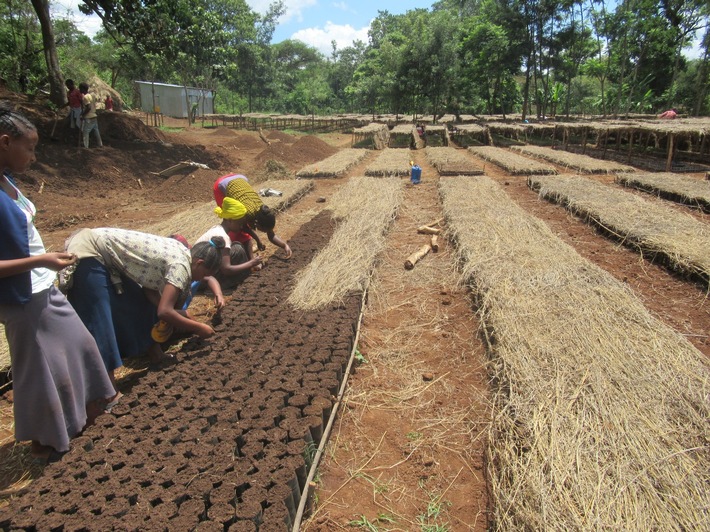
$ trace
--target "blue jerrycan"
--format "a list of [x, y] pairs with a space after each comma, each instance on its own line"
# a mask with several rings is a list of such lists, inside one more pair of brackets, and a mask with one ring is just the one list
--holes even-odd
[[417, 165], [413, 165], [411, 169], [411, 177], [410, 179], [412, 184], [419, 184], [421, 180], [421, 168]]

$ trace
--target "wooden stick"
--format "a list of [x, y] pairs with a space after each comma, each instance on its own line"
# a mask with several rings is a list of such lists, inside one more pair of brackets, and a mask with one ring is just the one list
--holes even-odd
[[45, 181], [43, 180], [40, 186], [38, 193], [41, 194], [42, 194], [45, 185]]
[[431, 227], [429, 226], [422, 226], [417, 229], [417, 233], [424, 234], [428, 234], [432, 235], [434, 234], [438, 234], [442, 231], [440, 229]]
[[404, 265], [405, 269], [409, 270], [413, 269], [416, 263], [426, 255], [427, 255], [432, 248], [429, 244], [426, 244], [417, 251], [408, 257], [405, 261]]
[[431, 241], [430, 245], [433, 252], [439, 252], [438, 237], [437, 235], [432, 235], [431, 237]]
[[444, 219], [443, 217], [442, 217], [431, 223], [427, 224], [426, 225], [426, 226], [431, 227], [433, 227], [441, 223]]

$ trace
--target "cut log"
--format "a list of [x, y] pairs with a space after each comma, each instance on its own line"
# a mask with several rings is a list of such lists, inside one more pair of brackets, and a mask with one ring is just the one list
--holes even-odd
[[429, 244], [426, 244], [417, 251], [409, 256], [405, 261], [404, 265], [405, 269], [409, 270], [413, 269], [416, 263], [429, 253], [432, 248]]
[[439, 249], [438, 240], [438, 236], [436, 235], [432, 235], [431, 238], [430, 244], [432, 251], [436, 253]]
[[263, 140], [267, 145], [271, 145], [271, 143], [264, 135], [261, 129], [259, 129], [259, 135], [262, 141]]
[[429, 226], [422, 226], [417, 229], [417, 233], [423, 234], [427, 234], [431, 235], [438, 234], [442, 231], [440, 229], [431, 227]]

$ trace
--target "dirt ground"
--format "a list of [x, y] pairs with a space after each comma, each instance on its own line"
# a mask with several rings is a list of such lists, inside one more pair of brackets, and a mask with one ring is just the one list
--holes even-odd
[[[421, 150], [412, 153], [412, 159], [423, 168], [421, 185], [406, 185], [403, 205], [389, 235], [389, 245], [373, 273], [359, 336], [359, 356], [312, 488], [315, 492], [313, 511], [301, 527], [305, 530], [485, 530], [490, 525], [485, 470], [486, 431], [490, 418], [486, 352], [470, 295], [458, 276], [453, 250], [443, 238], [439, 252], [429, 254], [411, 272], [403, 269], [404, 260], [425, 241], [415, 228], [441, 219], [436, 170], [427, 163]], [[139, 117], [105, 113], [99, 120], [104, 148], [77, 148], [77, 137], [64, 124], [27, 101], [17, 102], [38, 125], [41, 138], [35, 166], [24, 176], [18, 176], [22, 190], [38, 205], [37, 224], [48, 249], [59, 250], [66, 236], [80, 227], [111, 226], [147, 230], [169, 219], [178, 219], [211, 201], [211, 186], [218, 176], [235, 171], [248, 175], [255, 184], [269, 178], [289, 178], [303, 166], [351, 145], [349, 133], [314, 135], [265, 131], [269, 146], [256, 133], [222, 128], [185, 128], [185, 121], [166, 120], [164, 131], [144, 126]], [[654, 314], [684, 335], [704, 354], [710, 357], [710, 307], [707, 301], [707, 286], [680, 277], [602, 235], [558, 206], [539, 199], [526, 185], [524, 177], [514, 177], [469, 155], [522, 207], [544, 221], [579, 253], [629, 285]], [[12, 445], [11, 393], [0, 398], [0, 496], [6, 500], [26, 488], [43, 470], [29, 461], [25, 444]], [[327, 200], [350, 177], [364, 173], [364, 162], [342, 178], [317, 180], [313, 190], [278, 218], [279, 235], [288, 240], [327, 205]], [[184, 160], [208, 165], [209, 169], [189, 168], [164, 179], [156, 174]], [[215, 222], [206, 210], [203, 224], [205, 229]], [[678, 206], [683, 209], [706, 221], [707, 215]], [[203, 301], [201, 309], [209, 316], [209, 305]], [[196, 227], [176, 228], [187, 233]]]

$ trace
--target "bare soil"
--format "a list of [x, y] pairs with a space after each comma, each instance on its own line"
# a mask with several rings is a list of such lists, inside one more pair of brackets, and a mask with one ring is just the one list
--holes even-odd
[[[288, 262], [276, 260], [229, 295], [227, 309], [215, 316], [207, 295], [195, 303], [197, 315], [218, 325], [218, 334], [208, 342], [189, 339], [179, 347], [178, 365], [155, 370], [140, 362], [119, 382], [127, 398], [114, 415], [104, 417], [79, 438], [63, 461], [45, 468], [31, 463], [27, 444], [12, 442], [11, 393], [0, 397], [0, 483], [5, 507], [0, 509], [0, 526], [70, 529], [79, 518], [99, 530], [108, 519], [131, 528], [190, 528], [205, 520], [241, 531], [236, 524], [256, 523], [250, 512], [261, 515], [260, 530], [283, 529], [293, 516], [285, 502], [304, 481], [303, 442], [325, 427], [350, 346], [357, 340], [358, 358], [312, 487], [313, 499], [302, 529], [324, 531], [357, 528], [399, 530], [485, 530], [490, 526], [485, 471], [485, 441], [489, 419], [487, 356], [468, 289], [459, 282], [453, 250], [442, 237], [440, 252], [428, 254], [410, 273], [403, 270], [404, 259], [428, 240], [415, 229], [441, 218], [436, 172], [417, 151], [412, 159], [423, 168], [421, 185], [406, 185], [404, 203], [390, 232], [388, 248], [378, 263], [363, 307], [357, 293], [342, 307], [328, 309], [324, 315], [293, 315], [281, 304], [293, 274], [324, 244], [333, 228], [322, 210], [347, 177], [364, 174], [363, 163], [339, 179], [317, 180], [313, 190], [278, 218], [277, 233], [291, 242], [295, 258]], [[10, 94], [39, 126], [41, 139], [36, 163], [19, 184], [38, 207], [37, 224], [49, 249], [60, 249], [65, 238], [76, 228], [101, 225], [145, 229], [211, 201], [213, 180], [228, 172], [244, 173], [255, 183], [273, 177], [282, 179], [350, 144], [350, 134], [311, 135], [264, 131], [269, 146], [254, 132], [185, 126], [185, 121], [166, 121], [174, 130], [151, 129], [133, 115], [104, 113], [98, 119], [105, 147], [84, 150], [61, 120], [53, 133], [54, 116]], [[629, 285], [650, 310], [710, 357], [710, 308], [707, 302], [707, 286], [681, 277], [603, 235], [557, 206], [537, 198], [524, 181], [467, 154], [514, 199], [583, 255]], [[210, 169], [190, 169], [164, 179], [156, 173], [185, 160], [206, 164]], [[362, 324], [357, 339], [353, 326], [362, 310]], [[321, 427], [315, 426], [313, 404], [319, 407]], [[215, 221], [206, 215], [204, 229]], [[322, 360], [324, 348], [332, 359]]]

